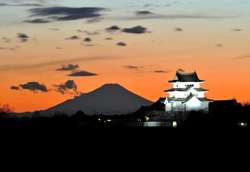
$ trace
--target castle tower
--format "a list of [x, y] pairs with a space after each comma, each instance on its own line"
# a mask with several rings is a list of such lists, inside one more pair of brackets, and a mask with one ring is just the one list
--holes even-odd
[[195, 71], [192, 73], [179, 73], [177, 70], [174, 80], [169, 81], [169, 83], [173, 84], [173, 88], [168, 90], [165, 90], [165, 93], [169, 93], [169, 97], [165, 99], [164, 103], [165, 105], [165, 110], [166, 112], [177, 111], [182, 111], [201, 110], [208, 111], [209, 109], [209, 103], [214, 101], [203, 96], [205, 92], [206, 94], [209, 90], [201, 88], [200, 87], [200, 83], [204, 83], [204, 80], [200, 80], [197, 75]]

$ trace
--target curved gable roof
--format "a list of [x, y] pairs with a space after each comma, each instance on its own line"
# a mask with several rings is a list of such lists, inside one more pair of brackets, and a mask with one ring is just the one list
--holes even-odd
[[182, 82], [202, 82], [205, 80], [200, 80], [197, 75], [196, 71], [195, 71], [192, 73], [179, 73], [177, 70], [174, 80], [169, 81], [170, 83], [173, 82], [179, 82], [177, 81]]

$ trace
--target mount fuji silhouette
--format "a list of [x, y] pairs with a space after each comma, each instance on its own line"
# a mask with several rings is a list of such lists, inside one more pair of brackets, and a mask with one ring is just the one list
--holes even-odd
[[124, 114], [136, 111], [142, 106], [148, 106], [154, 103], [137, 95], [129, 91], [123, 87], [118, 84], [106, 84], [88, 93], [83, 93], [79, 96], [75, 97], [48, 109], [40, 113], [44, 114], [65, 113], [69, 115], [75, 114], [76, 112], [80, 110], [89, 115], [98, 114], [110, 115], [119, 114]]

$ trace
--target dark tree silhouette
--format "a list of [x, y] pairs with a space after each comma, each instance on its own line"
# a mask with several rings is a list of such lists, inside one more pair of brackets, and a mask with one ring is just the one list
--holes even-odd
[[13, 108], [10, 107], [9, 104], [5, 103], [7, 104], [4, 104], [0, 103], [0, 117], [1, 117], [6, 114], [12, 113], [14, 111]]

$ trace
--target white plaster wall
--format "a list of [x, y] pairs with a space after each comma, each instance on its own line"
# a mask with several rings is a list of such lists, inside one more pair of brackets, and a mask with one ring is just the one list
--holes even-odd
[[178, 83], [175, 83], [173, 84], [173, 88], [185, 88], [187, 84], [188, 85], [194, 85], [195, 88], [200, 88], [200, 83], [194, 82], [187, 82], [183, 83], [182, 82]]
[[[198, 101], [197, 100], [193, 101], [191, 99], [191, 101], [186, 103], [186, 104], [185, 106], [184, 104], [180, 102], [174, 102], [173, 105], [173, 111], [182, 111], [187, 110], [185, 111], [198, 110], [204, 110], [208, 111], [208, 108], [209, 102], [205, 102], [201, 103]], [[171, 107], [171, 103], [165, 103], [165, 111], [172, 111]], [[185, 110], [185, 107], [186, 105], [186, 108]]]
[[171, 111], [171, 103], [167, 103], [169, 102], [165, 103], [165, 111]]
[[195, 97], [204, 97], [204, 92], [197, 92], [196, 90], [192, 90], [191, 88], [191, 90], [184, 92], [169, 92], [169, 97], [183, 98], [186, 97], [191, 93], [198, 96]]
[[176, 106], [174, 107], [173, 111], [183, 111], [184, 109], [184, 105], [180, 102], [176, 102]]
[[207, 110], [208, 112], [208, 102], [205, 102], [201, 103], [197, 101], [189, 101], [191, 102], [187, 102], [186, 105], [186, 109], [187, 111], [196, 110]]
[[180, 102], [173, 102], [173, 109], [170, 108], [172, 108], [171, 103], [166, 103], [165, 106], [165, 111], [183, 111], [184, 109], [184, 104], [183, 104]]

